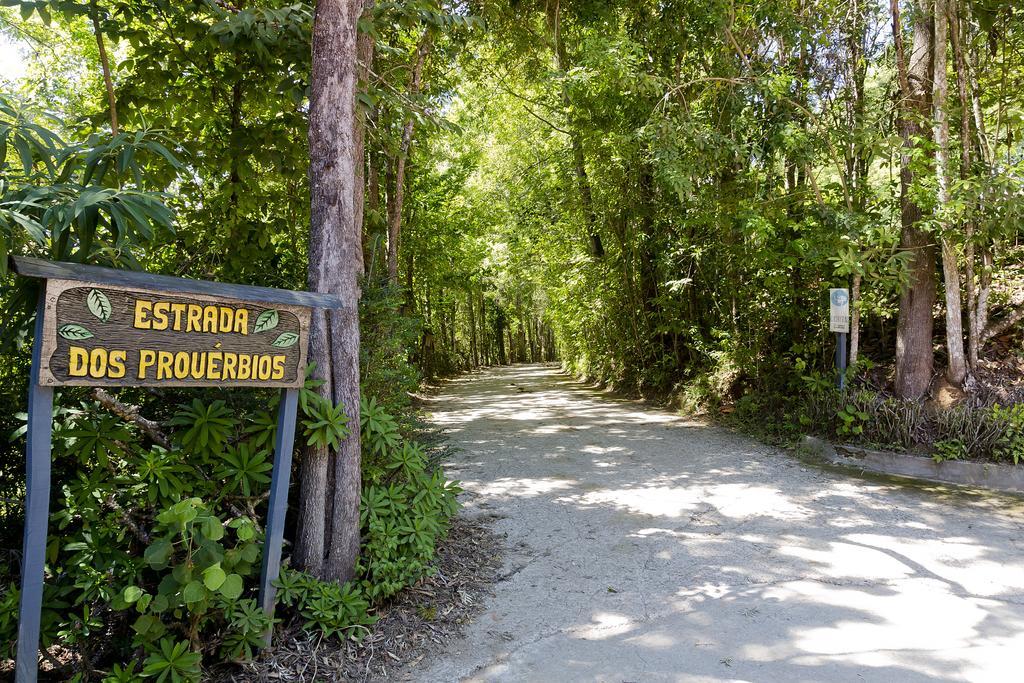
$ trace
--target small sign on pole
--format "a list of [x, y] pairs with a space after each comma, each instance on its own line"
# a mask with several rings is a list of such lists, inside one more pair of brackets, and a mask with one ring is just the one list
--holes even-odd
[[850, 302], [848, 288], [831, 288], [829, 292], [830, 310], [830, 331], [837, 334], [836, 365], [838, 376], [838, 386], [841, 390], [845, 388], [845, 373], [847, 365], [847, 335], [850, 330]]
[[838, 333], [849, 333], [850, 329], [850, 305], [848, 288], [833, 288], [829, 290], [830, 308], [830, 331]]
[[55, 386], [270, 387], [282, 390], [278, 419], [258, 601], [268, 614], [272, 614], [281, 553], [299, 391], [304, 383], [311, 309], [337, 309], [342, 301], [332, 295], [210, 282], [14, 256], [11, 267], [19, 275], [43, 280], [37, 307], [29, 393], [26, 472], [26, 500], [15, 682], [32, 683], [37, 680], [39, 635], [49, 510], [52, 409]]

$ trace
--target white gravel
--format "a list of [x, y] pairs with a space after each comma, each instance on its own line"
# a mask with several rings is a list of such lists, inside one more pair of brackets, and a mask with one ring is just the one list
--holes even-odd
[[902, 683], [925, 681], [1024, 682], [1024, 504], [1017, 498], [861, 479], [807, 465], [789, 454], [722, 429], [588, 389], [549, 366], [532, 365], [489, 370], [452, 381], [434, 402], [433, 419], [461, 450], [446, 467], [450, 476], [463, 481], [465, 515], [494, 517], [496, 531], [507, 534], [508, 550], [501, 578], [485, 611], [445, 655], [422, 662], [405, 677], [416, 681], [599, 681], [616, 683], [650, 681], [871, 681]]

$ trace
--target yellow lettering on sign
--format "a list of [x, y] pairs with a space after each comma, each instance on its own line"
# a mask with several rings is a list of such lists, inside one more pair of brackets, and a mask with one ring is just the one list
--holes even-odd
[[192, 379], [202, 379], [205, 377], [206, 361], [206, 354], [193, 352], [191, 355], [191, 375]]
[[155, 364], [156, 360], [156, 352], [151, 350], [143, 349], [139, 351], [139, 358], [138, 379], [146, 379], [147, 375], [147, 370]]
[[176, 353], [174, 357], [174, 378], [180, 380], [186, 379], [189, 377], [190, 367], [190, 353], [182, 351]]
[[197, 332], [201, 331], [202, 310], [201, 306], [192, 305], [188, 306], [186, 332]]
[[248, 335], [248, 309], [236, 309], [235, 315], [233, 331], [244, 335]]
[[221, 368], [220, 366], [223, 359], [223, 353], [221, 352], [215, 351], [208, 354], [208, 363], [207, 378], [213, 380], [217, 380], [221, 379]]
[[206, 306], [203, 310], [203, 322], [202, 331], [214, 333], [217, 332], [218, 318], [218, 307], [212, 305], [210, 306]]
[[173, 328], [174, 331], [181, 331], [182, 327], [182, 318], [187, 309], [187, 305], [180, 303], [172, 303], [170, 306], [170, 310], [174, 317]]
[[103, 348], [96, 348], [91, 351], [89, 358], [89, 373], [92, 378], [101, 378], [105, 376], [107, 368], [107, 351]]
[[85, 377], [88, 373], [88, 351], [82, 347], [72, 346], [69, 349], [69, 367], [68, 372], [71, 377]]
[[285, 364], [286, 356], [282, 355], [275, 355], [273, 358], [273, 370], [271, 379], [276, 380], [284, 379], [285, 369]]
[[240, 354], [238, 361], [238, 380], [248, 380], [251, 378], [252, 370], [252, 357], [248, 354]]
[[268, 356], [259, 356], [258, 373], [257, 379], [262, 380], [266, 380], [270, 379], [272, 368], [272, 359]]
[[151, 329], [151, 321], [147, 320], [147, 315], [152, 308], [152, 302], [147, 300], [137, 299], [135, 304], [134, 327], [138, 329]]
[[157, 380], [173, 378], [173, 354], [168, 351], [159, 351], [157, 357]]
[[126, 367], [125, 363], [127, 356], [127, 352], [123, 350], [113, 350], [109, 352], [108, 361], [108, 377], [114, 379], [119, 379], [125, 377], [126, 373]]
[[234, 316], [234, 309], [223, 306], [219, 308], [218, 327], [218, 332], [230, 332], [231, 330]]
[[166, 330], [168, 326], [168, 312], [171, 305], [167, 302], [158, 302], [153, 305], [152, 314], [153, 318], [152, 325], [152, 329], [157, 330]]
[[223, 363], [222, 380], [231, 380], [236, 379], [236, 367], [238, 359], [238, 354], [231, 352], [224, 352]]

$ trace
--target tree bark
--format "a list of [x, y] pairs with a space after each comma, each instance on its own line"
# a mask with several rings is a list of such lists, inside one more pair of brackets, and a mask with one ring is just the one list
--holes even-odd
[[[309, 449], [304, 453], [296, 557], [303, 568], [320, 577], [343, 582], [353, 578], [359, 550], [359, 526], [360, 478], [358, 274], [361, 269], [359, 227], [355, 223], [355, 178], [357, 55], [357, 22], [363, 10], [363, 0], [317, 0], [313, 27], [309, 119], [311, 218], [309, 257], [309, 289], [337, 294], [344, 303], [340, 310], [316, 313], [311, 336], [310, 360], [317, 363], [317, 375], [327, 381], [322, 390], [348, 414], [350, 432], [336, 453], [329, 454]], [[328, 490], [328, 472], [333, 473], [333, 486]]]
[[950, 200], [950, 180], [949, 123], [946, 110], [948, 99], [947, 57], [948, 43], [947, 0], [934, 0], [934, 68], [933, 87], [934, 133], [936, 144], [936, 165], [937, 197], [946, 310], [946, 337], [948, 357], [946, 377], [953, 385], [962, 386], [967, 374], [962, 325], [963, 316], [959, 264], [948, 215]]
[[[414, 132], [414, 117], [410, 114], [405, 121], [400, 149], [395, 164], [393, 179], [394, 184], [388, 207], [388, 244], [387, 261], [389, 282], [396, 286], [398, 282], [398, 253], [403, 207], [406, 162]], [[408, 94], [410, 98], [415, 98], [420, 92], [424, 64], [431, 47], [431, 35], [428, 28], [423, 33], [418, 46], [410, 80]]]
[[[968, 94], [968, 77], [963, 42], [963, 34], [959, 0], [953, 0], [950, 4], [950, 36], [954, 54], [958, 94], [960, 106], [960, 136], [961, 148], [960, 177], [967, 180], [972, 172], [971, 100]], [[973, 370], [978, 366], [981, 330], [978, 326], [977, 306], [978, 296], [976, 277], [976, 263], [975, 226], [973, 221], [969, 220], [964, 222], [965, 243], [965, 282], [967, 306], [968, 334], [968, 367]]]
[[108, 101], [112, 135], [117, 136], [119, 132], [119, 127], [115, 95], [109, 62], [99, 18], [98, 4], [93, 0], [90, 4], [90, 14], [99, 55], [102, 73]]
[[860, 294], [862, 279], [861, 275], [858, 273], [853, 275], [850, 302], [851, 311], [849, 365], [852, 366], [857, 363], [859, 352], [860, 320]]
[[[354, 140], [352, 151], [355, 174], [353, 186], [353, 223], [357, 236], [359, 274], [365, 274], [366, 270], [365, 259], [364, 238], [365, 174], [366, 165], [365, 152], [365, 131], [366, 111], [357, 103], [355, 109]], [[368, 89], [369, 77], [371, 71], [374, 51], [374, 37], [368, 32], [358, 32], [356, 52], [357, 62], [357, 87], [359, 92], [364, 92]], [[361, 16], [371, 15], [376, 0], [363, 0]]]
[[932, 15], [928, 0], [915, 0], [916, 6], [913, 16], [913, 42], [909, 59], [905, 53], [898, 0], [891, 0], [892, 25], [900, 90], [898, 112], [898, 125], [903, 144], [900, 173], [901, 197], [901, 249], [910, 253], [909, 276], [901, 291], [897, 329], [895, 391], [901, 398], [918, 400], [928, 391], [933, 370], [934, 354], [932, 343], [933, 329], [933, 310], [936, 294], [935, 269], [935, 245], [930, 235], [919, 227], [923, 209], [913, 200], [911, 191], [914, 179], [914, 170], [911, 165], [911, 152], [916, 140], [927, 136], [927, 130], [918, 123], [931, 116], [932, 47]]
[[[581, 136], [575, 125], [570, 124], [569, 133], [575, 176], [592, 255], [601, 259], [605, 254], [600, 235], [597, 229], [597, 219], [593, 204], [592, 189], [586, 170], [585, 158]], [[568, 56], [562, 39], [560, 5], [559, 0], [548, 2], [546, 16], [549, 34], [558, 69], [564, 77], [569, 68]], [[567, 91], [563, 84], [561, 91], [562, 104], [568, 116], [570, 109], [570, 102]]]

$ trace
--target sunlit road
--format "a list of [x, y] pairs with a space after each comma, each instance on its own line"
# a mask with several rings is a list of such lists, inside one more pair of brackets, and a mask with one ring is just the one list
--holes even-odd
[[730, 432], [589, 390], [548, 366], [522, 366], [488, 371], [453, 381], [434, 402], [433, 419], [461, 450], [446, 467], [450, 476], [464, 481], [465, 515], [491, 515], [509, 545], [502, 576], [482, 615], [467, 628], [466, 637], [406, 675], [420, 681], [636, 681], [876, 681], [890, 683], [1024, 681], [1024, 506], [1016, 499], [873, 482], [803, 464], [787, 454]]

